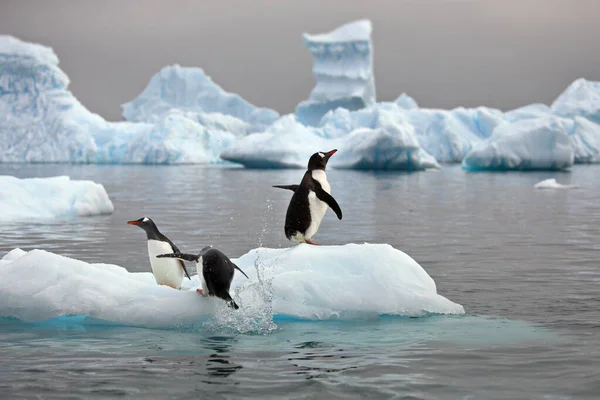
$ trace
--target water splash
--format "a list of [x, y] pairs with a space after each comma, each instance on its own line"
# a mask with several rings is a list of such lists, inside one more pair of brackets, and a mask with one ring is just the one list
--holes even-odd
[[254, 263], [257, 274], [258, 281], [249, 284], [236, 287], [233, 297], [240, 307], [237, 311], [228, 307], [224, 303], [219, 305], [214, 321], [207, 322], [202, 325], [204, 329], [213, 331], [226, 332], [268, 334], [278, 329], [277, 325], [273, 321], [274, 312], [273, 309], [273, 289], [271, 272], [276, 262], [266, 264], [260, 260], [258, 253]]

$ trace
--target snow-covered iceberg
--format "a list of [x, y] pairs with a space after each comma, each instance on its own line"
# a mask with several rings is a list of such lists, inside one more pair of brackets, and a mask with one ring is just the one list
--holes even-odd
[[296, 115], [299, 122], [309, 125], [317, 125], [322, 117], [329, 111], [339, 107], [351, 110], [357, 110], [376, 103], [376, 99], [373, 66], [373, 48], [371, 40], [372, 26], [370, 20], [360, 20], [343, 25], [328, 33], [313, 35], [307, 34], [303, 35], [304, 42], [313, 57], [313, 72], [317, 82], [310, 95], [308, 100], [301, 102], [296, 109]]
[[218, 299], [201, 297], [193, 290], [200, 284], [197, 276], [192, 276], [192, 281], [184, 280], [190, 290], [176, 290], [156, 284], [151, 273], [131, 273], [118, 265], [92, 264], [39, 250], [26, 253], [16, 248], [0, 261], [0, 316], [32, 321], [42, 321], [61, 316], [81, 316], [82, 322], [87, 320], [138, 326], [163, 328], [193, 325], [207, 320], [219, 313], [234, 313], [230, 316], [253, 320], [252, 312], [259, 308], [271, 310], [271, 318], [281, 316], [309, 319], [352, 319], [387, 315], [422, 316], [430, 313], [445, 314], [464, 314], [463, 307], [438, 294], [435, 283], [419, 264], [406, 254], [387, 245], [351, 244], [343, 246], [329, 246], [315, 247], [303, 245], [285, 249], [256, 249], [233, 261], [249, 275], [249, 280], [237, 273], [232, 284], [232, 293], [241, 308], [236, 311], [230, 310]]
[[0, 222], [4, 223], [14, 221], [46, 219], [75, 216], [87, 216], [113, 213], [114, 207], [103, 185], [90, 181], [70, 180], [69, 176], [62, 176], [47, 178], [37, 178], [21, 179], [11, 176], [0, 176]]
[[501, 124], [495, 129], [489, 139], [479, 144], [465, 156], [462, 164], [465, 169], [473, 170], [559, 170], [571, 167], [574, 162], [574, 154], [569, 137], [564, 125], [555, 117], [548, 117], [544, 118], [527, 119], [512, 123]]
[[152, 77], [148, 85], [136, 99], [122, 106], [124, 119], [134, 122], [154, 122], [158, 121], [174, 109], [181, 111], [188, 117], [195, 120], [204, 126], [239, 134], [244, 134], [263, 130], [274, 122], [280, 115], [274, 110], [254, 106], [238, 95], [227, 92], [209, 78], [201, 68], [185, 67], [174, 65], [165, 67]]
[[183, 112], [174, 110], [158, 117], [150, 123], [108, 122], [85, 108], [68, 89], [69, 79], [58, 66], [58, 57], [49, 47], [23, 42], [11, 36], [0, 36], [0, 162], [56, 162], [89, 163], [200, 163], [219, 162], [218, 154], [235, 139], [235, 134], [226, 130], [231, 124], [227, 116], [206, 116], [206, 125], [185, 116]]
[[329, 112], [322, 120], [318, 127], [307, 126], [298, 122], [293, 114], [283, 117], [262, 133], [249, 135], [238, 140], [221, 154], [221, 158], [253, 168], [305, 168], [311, 155], [316, 152], [334, 148], [338, 148], [338, 153], [330, 160], [329, 165], [334, 168], [385, 170], [421, 170], [440, 167], [435, 159], [420, 146], [413, 126], [408, 122], [403, 111], [392, 102], [355, 111], [340, 108]]

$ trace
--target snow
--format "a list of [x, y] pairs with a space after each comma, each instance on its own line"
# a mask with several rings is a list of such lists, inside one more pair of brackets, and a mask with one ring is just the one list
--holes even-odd
[[69, 176], [62, 176], [47, 178], [37, 178], [21, 179], [11, 176], [0, 176], [0, 222], [4, 223], [17, 221], [46, 219], [75, 216], [87, 216], [113, 213], [114, 207], [103, 185], [90, 181], [70, 180]]
[[[226, 92], [199, 68], [182, 67], [178, 65], [164, 67], [160, 72], [153, 76], [148, 85], [140, 95], [132, 101], [123, 105], [123, 115], [126, 120], [134, 122], [155, 122], [159, 120], [173, 109], [181, 111], [188, 117], [200, 123], [209, 127], [220, 125], [220, 129], [228, 132], [245, 134], [251, 132], [262, 130], [274, 122], [280, 116], [274, 110], [256, 107], [248, 102], [238, 95]], [[243, 127], [242, 133], [239, 127]]]
[[600, 163], [600, 125], [582, 117], [576, 116], [572, 125], [572, 132], [569, 137], [571, 145], [574, 151], [575, 163]]
[[[0, 139], [0, 162], [138, 163], [155, 164], [220, 162], [218, 154], [233, 141], [237, 135], [245, 134], [253, 129], [249, 123], [228, 115], [216, 113], [186, 115], [182, 110], [171, 110], [153, 118], [151, 123], [108, 122], [85, 108], [68, 89], [69, 79], [58, 66], [58, 58], [50, 48], [23, 42], [11, 36], [0, 36]], [[238, 100], [237, 105], [242, 104], [243, 100], [227, 94], [224, 98]], [[259, 122], [262, 113], [248, 114]]]
[[555, 180], [557, 179], [547, 179], [542, 181], [541, 181], [534, 185], [534, 188], [539, 189], [561, 189], [578, 188], [578, 186], [576, 185], [566, 185], [560, 184]]
[[313, 72], [317, 82], [310, 95], [308, 100], [301, 102], [296, 109], [296, 116], [298, 121], [307, 125], [317, 125], [322, 117], [329, 111], [340, 107], [350, 110], [356, 110], [374, 104], [376, 100], [373, 66], [373, 51], [371, 39], [372, 26], [370, 20], [360, 20], [343, 25], [329, 33], [316, 35], [304, 34], [303, 38], [306, 46], [313, 56]]
[[[0, 316], [17, 318], [29, 321], [42, 321], [62, 316], [85, 316], [86, 321], [159, 328], [189, 326], [205, 321], [223, 312], [249, 319], [258, 308], [271, 310], [271, 318], [281, 316], [309, 319], [352, 319], [387, 315], [420, 316], [431, 314], [464, 314], [463, 307], [438, 294], [435, 283], [416, 261], [404, 253], [384, 244], [354, 244], [316, 247], [303, 244], [287, 249], [255, 249], [233, 261], [249, 275], [249, 281], [237, 272], [232, 285], [232, 295], [241, 307], [239, 311], [229, 310], [220, 299], [200, 297], [194, 290], [200, 283], [197, 275], [186, 281], [188, 290], [177, 290], [156, 284], [151, 272], [131, 273], [122, 267], [108, 264], [92, 264], [40, 250], [26, 252], [16, 249], [6, 255], [0, 263]], [[259, 294], [266, 291], [269, 295], [264, 297]]]
[[564, 126], [554, 116], [545, 118], [527, 119], [512, 123], [505, 123], [498, 126], [493, 132], [491, 137], [478, 145], [466, 155], [463, 161], [463, 168], [470, 170], [559, 170], [571, 167], [574, 161], [574, 154], [567, 131]]

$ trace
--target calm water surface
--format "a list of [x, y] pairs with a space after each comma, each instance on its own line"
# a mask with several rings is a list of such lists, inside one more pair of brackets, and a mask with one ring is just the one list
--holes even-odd
[[[378, 320], [308, 322], [276, 320], [277, 329], [270, 332], [239, 333], [221, 325], [198, 330], [157, 330], [126, 327], [92, 326], [62, 320], [35, 324], [0, 318], [0, 398], [201, 398], [209, 394], [214, 398], [402, 398], [431, 399], [600, 399], [600, 226], [600, 166], [579, 166], [567, 173], [464, 173], [459, 167], [447, 166], [442, 171], [407, 174], [331, 170], [328, 174], [334, 194], [345, 214], [342, 222], [329, 212], [314, 240], [321, 244], [388, 243], [414, 257], [436, 281], [439, 293], [464, 306], [468, 315], [418, 318], [383, 318]], [[273, 184], [297, 183], [304, 171], [259, 171], [222, 167], [176, 166], [160, 167], [136, 166], [0, 165], [0, 173], [22, 177], [68, 175], [74, 179], [90, 179], [104, 184], [116, 208], [113, 215], [47, 222], [37, 221], [3, 226], [0, 230], [0, 254], [18, 246], [25, 250], [40, 248], [90, 262], [114, 263], [135, 271], [149, 271], [144, 234], [125, 222], [148, 215], [182, 249], [194, 252], [212, 243], [234, 258], [257, 246], [290, 247], [283, 234], [283, 219], [291, 193], [269, 187]], [[546, 177], [582, 187], [570, 190], [534, 190], [533, 185]]]

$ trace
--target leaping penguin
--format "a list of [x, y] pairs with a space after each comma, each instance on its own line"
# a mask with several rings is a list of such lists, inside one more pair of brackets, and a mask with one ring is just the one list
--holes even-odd
[[144, 230], [147, 234], [148, 252], [152, 271], [157, 284], [169, 286], [176, 289], [180, 289], [182, 282], [184, 272], [189, 280], [190, 276], [182, 260], [162, 260], [157, 258], [158, 255], [166, 253], [180, 253], [179, 249], [175, 245], [175, 244], [159, 231], [155, 223], [150, 218], [145, 217], [132, 221], [128, 221], [128, 224], [137, 226]]
[[299, 185], [277, 185], [273, 187], [290, 190], [294, 192], [287, 210], [284, 230], [286, 237], [290, 240], [293, 238], [302, 243], [304, 242], [309, 244], [316, 245], [311, 239], [318, 229], [328, 207], [332, 209], [340, 221], [342, 218], [342, 213], [341, 209], [334, 198], [330, 195], [331, 187], [327, 180], [325, 171], [328, 160], [338, 149], [335, 149], [328, 152], [317, 152], [310, 157], [308, 164], [308, 168]]
[[220, 251], [209, 246], [202, 249], [198, 255], [179, 253], [163, 254], [156, 256], [159, 258], [175, 258], [196, 263], [197, 273], [201, 280], [202, 289], [197, 289], [198, 292], [204, 296], [214, 296], [222, 299], [226, 301], [231, 308], [238, 309], [239, 307], [232, 298], [229, 293], [230, 286], [236, 269], [248, 278], [248, 276], [224, 254]]

